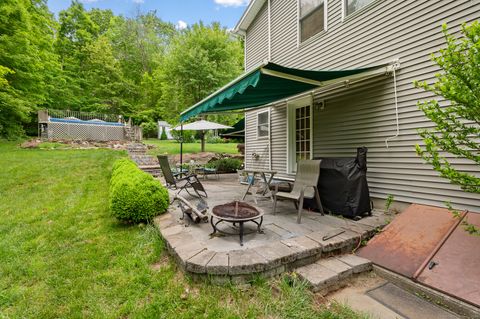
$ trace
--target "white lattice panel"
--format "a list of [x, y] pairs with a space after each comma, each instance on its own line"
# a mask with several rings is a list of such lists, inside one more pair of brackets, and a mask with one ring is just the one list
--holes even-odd
[[48, 138], [55, 139], [63, 139], [86, 140], [106, 141], [113, 140], [125, 140], [124, 127], [120, 126], [94, 125], [67, 123], [60, 123], [50, 122], [48, 125]]

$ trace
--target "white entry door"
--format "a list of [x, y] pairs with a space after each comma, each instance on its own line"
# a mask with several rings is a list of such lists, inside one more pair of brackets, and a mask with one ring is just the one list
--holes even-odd
[[312, 97], [308, 95], [308, 97], [288, 102], [288, 126], [287, 130], [288, 150], [288, 173], [296, 173], [296, 165], [299, 160], [306, 159], [311, 159], [313, 155], [312, 149], [313, 143], [313, 132], [312, 101]]

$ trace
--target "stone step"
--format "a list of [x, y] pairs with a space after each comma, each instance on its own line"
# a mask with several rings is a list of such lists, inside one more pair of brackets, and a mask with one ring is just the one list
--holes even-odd
[[338, 289], [342, 287], [347, 279], [357, 274], [372, 270], [372, 262], [366, 259], [352, 254], [345, 254], [347, 255], [334, 256], [336, 257], [323, 258], [312, 264], [297, 268], [295, 272], [299, 277], [307, 283], [314, 292], [320, 292], [324, 294]]

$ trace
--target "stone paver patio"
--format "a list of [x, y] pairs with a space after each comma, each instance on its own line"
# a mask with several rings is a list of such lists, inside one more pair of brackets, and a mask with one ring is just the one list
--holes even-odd
[[[188, 220], [181, 220], [182, 213], [174, 202], [167, 213], [156, 218], [155, 222], [167, 244], [168, 249], [183, 270], [193, 275], [208, 275], [217, 280], [243, 280], [254, 274], [261, 274], [271, 276], [313, 263], [319, 258], [350, 252], [364, 240], [371, 237], [379, 229], [386, 225], [390, 217], [378, 210], [374, 210], [372, 215], [357, 221], [330, 215], [323, 216], [315, 212], [304, 211], [301, 224], [296, 224], [296, 210], [292, 202], [279, 202], [276, 215], [272, 215], [273, 205], [269, 198], [259, 199], [257, 206], [250, 195], [245, 200], [265, 212], [262, 228], [264, 233], [257, 233], [255, 224], [246, 222], [244, 230], [252, 232], [244, 236], [244, 246], [240, 246], [238, 236], [211, 236], [212, 230], [210, 223], [188, 224]], [[247, 186], [239, 184], [237, 175], [221, 175], [219, 180], [210, 179], [202, 182], [207, 190], [209, 197], [207, 201], [211, 210], [217, 204], [222, 204], [235, 200], [240, 200]], [[229, 231], [236, 231], [232, 224], [224, 223], [221, 227]], [[323, 236], [336, 234], [340, 231], [344, 232], [327, 240], [323, 240]], [[191, 198], [182, 192], [186, 198]]]

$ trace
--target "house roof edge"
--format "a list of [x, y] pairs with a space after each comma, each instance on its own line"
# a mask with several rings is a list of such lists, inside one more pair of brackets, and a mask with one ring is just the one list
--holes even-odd
[[251, 0], [248, 6], [240, 19], [237, 23], [234, 29], [234, 33], [244, 35], [246, 31], [255, 18], [262, 7], [266, 0]]

